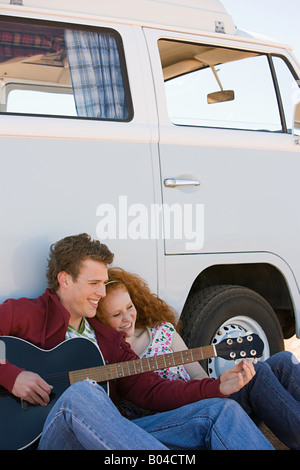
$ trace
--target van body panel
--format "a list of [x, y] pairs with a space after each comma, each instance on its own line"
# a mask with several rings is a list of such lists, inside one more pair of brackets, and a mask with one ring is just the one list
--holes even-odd
[[[66, 14], [69, 16], [73, 14], [80, 16], [85, 15], [98, 16], [108, 21], [116, 23], [121, 21], [133, 24], [162, 24], [170, 26], [193, 28], [206, 31], [216, 31], [216, 21], [222, 23], [225, 32], [233, 35], [236, 29], [231, 18], [228, 14], [219, 0], [186, 0], [183, 5], [181, 1], [167, 0], [128, 0], [125, 2], [121, 0], [115, 0], [112, 2], [104, 2], [100, 3], [96, 0], [89, 0], [83, 3], [78, 1], [66, 0], [62, 2], [58, 0], [52, 0], [51, 4], [46, 0], [24, 0], [22, 7], [24, 11], [29, 10], [38, 12], [45, 15], [54, 11], [62, 16]], [[22, 9], [15, 5], [11, 5], [10, 10], [18, 12]], [[0, 4], [9, 5], [11, 1], [8, 0], [0, 2]]]
[[[1, 220], [6, 229], [0, 248], [2, 264], [0, 279], [2, 301], [7, 298], [25, 296], [33, 297], [39, 295], [46, 286], [45, 267], [50, 244], [66, 235], [86, 231], [96, 238], [100, 220], [110, 220], [113, 237], [106, 241], [120, 265], [139, 272], [148, 280], [153, 289], [157, 290], [157, 251], [155, 239], [138, 240], [127, 237], [127, 232], [119, 237], [121, 219], [124, 232], [136, 217], [128, 214], [130, 207], [138, 203], [149, 209], [157, 196], [154, 181], [159, 179], [157, 166], [153, 161], [157, 161], [157, 121], [155, 109], [147, 105], [147, 101], [153, 100], [153, 89], [148, 66], [142, 67], [136, 57], [145, 53], [136, 41], [134, 28], [123, 29], [121, 25], [118, 31], [127, 50], [126, 57], [135, 116], [130, 123], [74, 119], [40, 116], [28, 116], [4, 114], [0, 115], [1, 164], [4, 180], [1, 186]], [[136, 259], [143, 260], [140, 266], [136, 266]]]
[[[184, 257], [180, 255], [169, 256], [166, 258], [164, 283], [161, 283], [160, 290], [160, 296], [166, 300], [169, 304], [174, 305], [177, 311], [182, 311], [186, 300], [186, 292], [194, 282], [199, 273], [203, 272], [208, 268], [214, 266], [230, 266], [262, 264], [267, 264], [275, 268], [281, 273], [289, 287], [291, 296], [293, 300], [293, 307], [296, 314], [296, 319], [299, 318], [300, 309], [299, 294], [299, 289], [295, 277], [291, 268], [279, 257], [272, 253], [264, 252], [259, 252], [243, 253], [239, 252], [237, 253], [227, 253], [192, 255], [188, 255], [188, 260]], [[296, 324], [296, 333], [298, 337], [300, 333], [298, 320]], [[185, 273], [185, 276], [177, 276], [180, 272]]]

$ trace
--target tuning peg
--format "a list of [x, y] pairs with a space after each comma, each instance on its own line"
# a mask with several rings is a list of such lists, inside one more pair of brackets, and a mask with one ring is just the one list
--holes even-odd
[[253, 360], [253, 364], [257, 364], [257, 358], [254, 358]]

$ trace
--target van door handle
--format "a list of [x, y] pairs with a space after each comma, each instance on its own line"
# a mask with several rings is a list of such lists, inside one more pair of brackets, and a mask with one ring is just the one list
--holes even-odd
[[164, 186], [170, 188], [172, 188], [180, 186], [198, 186], [200, 185], [200, 181], [192, 179], [180, 179], [172, 178], [168, 178], [164, 180]]

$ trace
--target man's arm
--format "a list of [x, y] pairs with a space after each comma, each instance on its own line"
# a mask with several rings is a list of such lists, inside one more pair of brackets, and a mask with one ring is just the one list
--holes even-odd
[[[16, 335], [13, 329], [13, 308], [11, 300], [7, 300], [2, 304], [0, 306], [0, 336], [16, 336]], [[11, 364], [6, 360], [5, 364], [0, 364], [0, 384], [10, 392], [11, 392], [17, 376], [21, 373], [23, 369]]]
[[221, 374], [220, 379], [220, 389], [221, 393], [228, 396], [238, 391], [242, 388], [252, 379], [255, 374], [255, 370], [252, 362], [247, 359], [244, 359], [237, 365], [233, 368], [227, 370]]
[[[255, 374], [253, 364], [248, 360], [243, 360], [240, 364], [224, 372], [218, 379], [206, 378], [199, 380], [184, 381], [178, 380], [173, 381], [159, 377], [155, 372], [151, 372], [122, 379], [118, 379], [117, 384], [120, 393], [123, 397], [132, 402], [139, 407], [156, 411], [165, 411], [180, 407], [190, 403], [209, 398], [225, 398], [238, 391], [250, 381]], [[121, 360], [131, 360], [128, 356]]]
[[38, 374], [28, 371], [22, 371], [16, 378], [14, 385], [12, 389], [12, 393], [16, 396], [31, 403], [31, 404], [45, 406], [49, 403], [50, 399], [49, 396], [53, 387], [43, 380]]
[[[52, 387], [45, 382], [39, 375], [20, 368], [6, 360], [4, 364], [0, 363], [0, 385], [1, 385], [16, 396], [33, 404], [47, 405], [49, 401], [49, 394], [51, 393]], [[17, 327], [13, 328], [13, 324], [14, 314], [12, 302], [13, 301], [9, 300], [0, 305], [0, 336], [17, 336]]]

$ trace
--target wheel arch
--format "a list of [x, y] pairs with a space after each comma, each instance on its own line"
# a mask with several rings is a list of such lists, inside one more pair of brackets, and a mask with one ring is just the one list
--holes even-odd
[[249, 288], [262, 296], [272, 307], [280, 323], [284, 338], [287, 339], [295, 334], [295, 313], [290, 293], [286, 279], [278, 268], [268, 263], [245, 263], [243, 264], [218, 264], [210, 266], [205, 269], [197, 276], [192, 285], [181, 314], [181, 321], [183, 329], [185, 324], [185, 307], [188, 303], [190, 296], [197, 292], [209, 287], [220, 285], [237, 285]]

